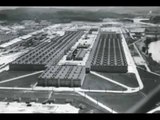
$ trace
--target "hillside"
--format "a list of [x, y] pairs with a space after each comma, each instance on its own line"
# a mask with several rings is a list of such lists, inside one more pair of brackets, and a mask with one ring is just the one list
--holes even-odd
[[106, 17], [113, 18], [117, 18], [130, 17], [134, 17], [134, 15], [128, 14], [124, 13], [126, 14], [115, 13], [110, 11], [108, 12], [99, 10], [97, 11], [85, 10], [87, 11], [79, 10], [67, 9], [49, 8], [16, 8], [18, 9], [10, 10], [1, 10], [0, 13], [0, 20], [18, 21], [25, 20], [34, 20], [39, 19], [37, 20], [42, 20], [44, 19], [49, 20], [53, 22], [68, 22], [77, 20], [90, 21], [100, 21], [104, 18], [108, 18]]

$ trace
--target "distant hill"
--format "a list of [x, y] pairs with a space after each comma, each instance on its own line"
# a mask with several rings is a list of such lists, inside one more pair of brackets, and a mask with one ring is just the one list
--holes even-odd
[[107, 12], [103, 10], [96, 10], [98, 11], [90, 10], [86, 10], [72, 9], [68, 9], [50, 8], [16, 8], [18, 9], [10, 10], [1, 10], [0, 13], [0, 20], [18, 21], [25, 20], [49, 20], [53, 22], [68, 22], [77, 20], [80, 21], [80, 20], [85, 21], [100, 21], [104, 18], [117, 18], [130, 17], [134, 17], [134, 15], [129, 14], [125, 13], [121, 14], [122, 13], [114, 13], [113, 11], [109, 11]]
[[112, 12], [120, 14], [125, 14], [140, 15], [144, 15], [149, 13], [149, 11], [152, 11], [153, 14], [160, 14], [160, 7], [158, 6], [159, 7], [155, 7], [157, 6], [151, 7], [146, 6], [148, 7], [143, 6], [145, 7], [141, 6], [136, 7], [132, 6], [130, 7], [124, 6], [120, 6], [122, 7], [105, 7], [99, 8], [99, 11]]
[[131, 18], [136, 16], [147, 15], [151, 10], [154, 15], [160, 14], [160, 7], [125, 7], [121, 6], [123, 7], [68, 7], [62, 8], [64, 7], [56, 8], [50, 8], [52, 7], [46, 8], [48, 7], [42, 8], [28, 8], [26, 7], [22, 8], [18, 8], [10, 10], [1, 10], [0, 13], [0, 20], [18, 21], [25, 20], [42, 20], [44, 19], [49, 20], [53, 22], [64, 22], [77, 21], [75, 20], [81, 21], [79, 20], [86, 21], [100, 21], [104, 18]]

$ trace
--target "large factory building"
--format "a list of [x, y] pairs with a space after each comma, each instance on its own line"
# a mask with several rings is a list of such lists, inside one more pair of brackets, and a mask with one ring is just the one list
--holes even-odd
[[78, 87], [82, 85], [85, 78], [85, 67], [81, 66], [62, 65], [55, 65], [57, 66], [52, 66], [49, 68], [44, 71], [46, 72], [44, 72], [39, 76], [39, 80], [38, 85], [43, 86], [52, 86], [61, 87], [59, 86], [64, 87]]
[[119, 33], [109, 32], [101, 32], [95, 43], [94, 48], [92, 51], [92, 53], [90, 55], [90, 63], [88, 63], [88, 67], [90, 67], [90, 70], [94, 71], [103, 72], [123, 73], [127, 72], [127, 63], [123, 48], [120, 34]]

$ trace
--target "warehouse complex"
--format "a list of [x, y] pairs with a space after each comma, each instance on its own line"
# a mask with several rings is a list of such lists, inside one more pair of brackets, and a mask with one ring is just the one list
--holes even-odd
[[[96, 38], [98, 31], [95, 34], [90, 36], [90, 35], [83, 34], [81, 38], [63, 55], [62, 59], [60, 59], [58, 63], [53, 65], [48, 65], [48, 69], [45, 70], [44, 73], [39, 76], [39, 80], [38, 85], [41, 86], [53, 86], [60, 87], [58, 86], [65, 87], [78, 87], [82, 86], [83, 82], [85, 78], [86, 72], [86, 66], [85, 66], [87, 59], [88, 61], [89, 54], [91, 51], [91, 49]], [[87, 36], [87, 38], [84, 37]]]
[[50, 66], [57, 63], [63, 56], [67, 50], [69, 50], [72, 45], [78, 40], [83, 33], [84, 32], [77, 31], [73, 31], [75, 32], [67, 32], [64, 36], [53, 38], [54, 39], [50, 42], [45, 42], [39, 45], [33, 50], [30, 51], [26, 54], [25, 54], [14, 61], [9, 65], [11, 71], [12, 70], [34, 70], [32, 71], [39, 70], [43, 70], [47, 68], [47, 66]]
[[[85, 67], [79, 66], [62, 66], [57, 65], [57, 64], [62, 57], [64, 56], [83, 34], [83, 32], [81, 31], [66, 31], [64, 35], [63, 36], [59, 36], [52, 39], [51, 38], [51, 42], [46, 42], [42, 43], [39, 45], [33, 50], [32, 50], [18, 58], [14, 61], [9, 64], [10, 70], [32, 71], [41, 70], [45, 70], [43, 74], [40, 76], [39, 77], [38, 85], [45, 86], [70, 86], [72, 87], [81, 86], [83, 82], [85, 75]], [[79, 50], [76, 56], [75, 57], [76, 60], [82, 60], [85, 53], [83, 49]]]
[[69, 31], [65, 31], [65, 35], [55, 37], [51, 39], [50, 37], [50, 42], [43, 42], [39, 44], [36, 48], [21, 56], [14, 61], [9, 64], [10, 70], [31, 71], [45, 70], [38, 78], [38, 86], [45, 86], [68, 87], [78, 87], [82, 86], [83, 82], [85, 79], [85, 75], [91, 71], [89, 70], [102, 72], [123, 73], [127, 72], [127, 63], [121, 40], [121, 34], [116, 32], [111, 32], [101, 31], [97, 28], [92, 28], [85, 32], [81, 30]]

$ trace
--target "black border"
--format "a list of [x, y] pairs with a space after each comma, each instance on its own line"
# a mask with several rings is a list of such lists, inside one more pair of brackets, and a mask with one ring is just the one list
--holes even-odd
[[[0, 6], [6, 7], [11, 6], [33, 6], [63, 6], [67, 7], [72, 6], [83, 6], [87, 7], [98, 6], [132, 6], [160, 6], [160, 4], [158, 0], [142, 0], [144, 1], [136, 0], [4, 0], [0, 2]], [[153, 118], [151, 117], [154, 117], [154, 120], [157, 118], [158, 120], [159, 116], [155, 117], [151, 115], [143, 116], [142, 116], [139, 114], [129, 114], [125, 115], [123, 114], [119, 115], [107, 114], [104, 115], [100, 114], [91, 114], [89, 117], [86, 113], [85, 115], [80, 114], [74, 115], [76, 114], [19, 114], [1, 114], [1, 118], [4, 119], [15, 119], [20, 118], [21, 120], [24, 119], [33, 119], [40, 120], [38, 119], [49, 120], [58, 120], [60, 119], [65, 120], [67, 119], [72, 120], [79, 119], [84, 120], [82, 119], [92, 120], [90, 119], [101, 120], [105, 119], [107, 120], [109, 119], [114, 120], [118, 120], [123, 119], [126, 117], [127, 120], [134, 119], [132, 120], [137, 120], [137, 118], [142, 119], [146, 119], [146, 120], [151, 119], [153, 120]], [[13, 116], [17, 118], [11, 118], [13, 117], [9, 115], [15, 115]], [[147, 119], [146, 118], [144, 117], [147, 117]], [[6, 116], [3, 116], [4, 115]]]
[[158, 6], [160, 5], [160, 1], [158, 0], [4, 0], [0, 2], [0, 6]]

